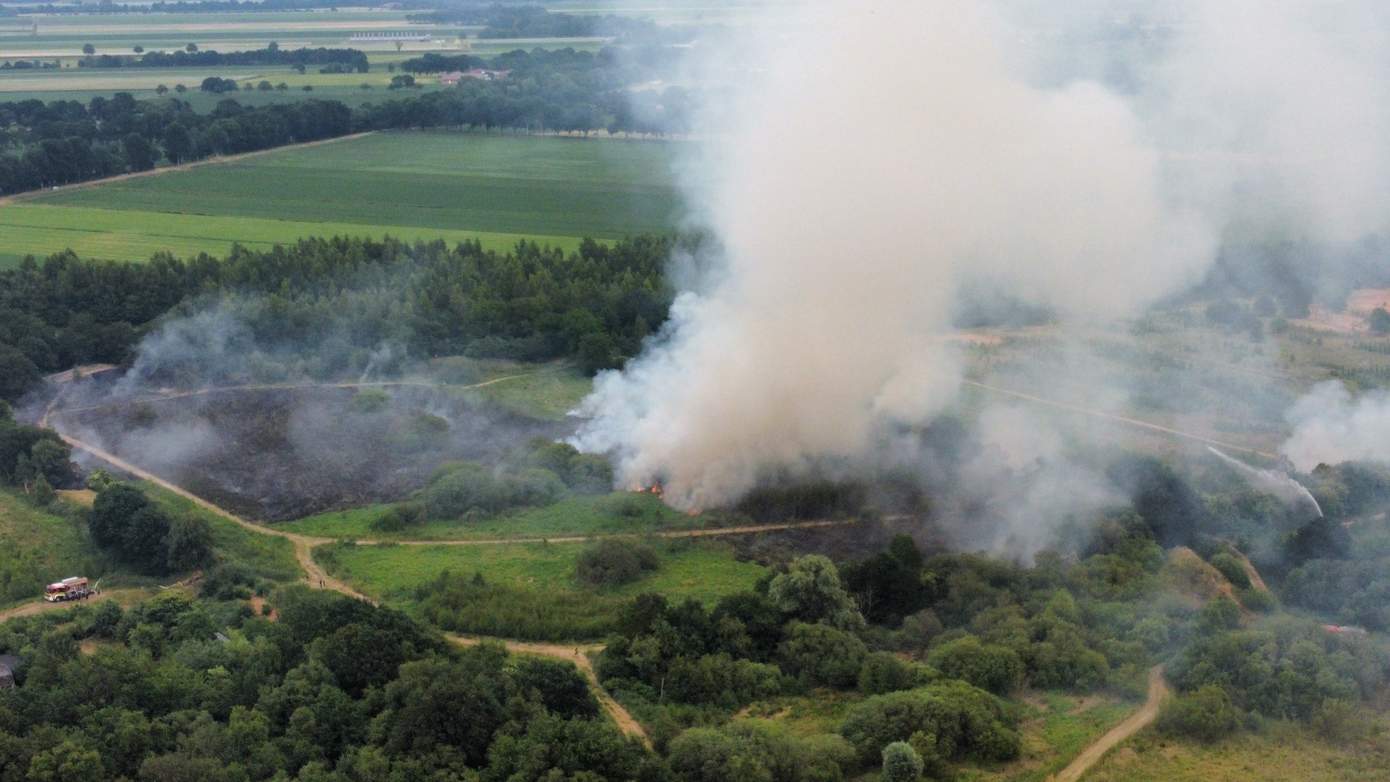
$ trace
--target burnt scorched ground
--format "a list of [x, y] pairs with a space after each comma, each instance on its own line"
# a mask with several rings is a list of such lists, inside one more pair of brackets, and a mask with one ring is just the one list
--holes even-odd
[[532, 437], [557, 438], [570, 433], [567, 424], [540, 421], [424, 388], [362, 391], [338, 388], [231, 390], [186, 398], [125, 403], [61, 414], [62, 427], [237, 513], [259, 520], [276, 521], [367, 503], [400, 500], [423, 485], [441, 464], [454, 459], [500, 463]]

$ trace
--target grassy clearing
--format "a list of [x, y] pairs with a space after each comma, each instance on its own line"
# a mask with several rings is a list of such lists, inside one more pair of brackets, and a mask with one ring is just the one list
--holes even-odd
[[[530, 417], [551, 420], [563, 419], [592, 389], [592, 379], [569, 367], [550, 367], [537, 371], [521, 366], [515, 371], [526, 375], [466, 392], [468, 394], [509, 411]], [[500, 378], [510, 373], [501, 373]]]
[[77, 574], [98, 577], [106, 573], [107, 565], [87, 536], [84, 524], [77, 513], [65, 514], [59, 505], [51, 510], [35, 508], [21, 495], [8, 490], [0, 490], [0, 541], [5, 542], [0, 548], [0, 606], [18, 602], [27, 602], [42, 596], [44, 585], [58, 579]]
[[1367, 782], [1385, 779], [1390, 763], [1390, 737], [1384, 717], [1374, 723], [1372, 736], [1343, 745], [1330, 743], [1305, 728], [1285, 723], [1276, 723], [1257, 733], [1244, 734], [1210, 745], [1165, 740], [1152, 731], [1147, 731], [1103, 759], [1085, 778], [1089, 782], [1244, 782], [1249, 779], [1270, 782]]
[[275, 526], [294, 532], [314, 536], [354, 539], [374, 538], [381, 539], [448, 540], [553, 537], [577, 535], [626, 533], [637, 534], [660, 530], [700, 527], [701, 521], [669, 508], [656, 497], [618, 492], [609, 495], [572, 497], [546, 507], [525, 509], [478, 521], [443, 520], [426, 522], [398, 533], [382, 533], [371, 529], [371, 524], [389, 505], [376, 505], [320, 514]]
[[523, 236], [551, 245], [573, 247], [583, 235], [607, 240], [635, 233], [668, 231], [679, 212], [668, 169], [673, 145], [661, 143], [440, 133], [390, 133], [313, 147], [284, 150], [235, 162], [38, 195], [4, 209], [0, 217], [1, 264], [29, 254], [42, 255], [70, 248], [95, 257], [141, 261], [159, 248], [180, 254], [224, 252], [234, 242], [263, 247], [318, 235], [392, 235], [410, 239], [482, 237], [488, 247], [504, 249]]
[[1137, 708], [1137, 704], [1102, 695], [1082, 696], [1058, 692], [1042, 692], [1023, 699], [1024, 720], [1021, 726], [1023, 745], [1021, 757], [1015, 761], [992, 769], [971, 769], [957, 777], [964, 782], [1042, 782], [1063, 768], [1078, 754], [1106, 731], [1124, 719]]
[[[315, 555], [333, 573], [367, 594], [406, 608], [424, 619], [455, 631], [541, 640], [599, 638], [611, 632], [621, 607], [634, 595], [654, 591], [674, 602], [689, 598], [711, 603], [726, 595], [750, 589], [765, 570], [759, 565], [736, 561], [730, 548], [724, 544], [681, 542], [656, 543], [662, 563], [656, 571], [635, 582], [614, 589], [594, 590], [579, 586], [574, 580], [575, 562], [583, 544], [525, 544], [473, 547], [337, 546], [316, 548]], [[418, 602], [418, 590], [444, 573], [481, 575], [484, 581], [465, 602], [450, 608], [436, 606], [431, 612]]]
[[152, 484], [141, 482], [140, 486], [156, 503], [172, 514], [200, 517], [206, 520], [212, 531], [215, 551], [224, 561], [241, 567], [253, 576], [273, 581], [286, 581], [298, 579], [302, 573], [294, 556], [292, 543], [284, 538], [252, 532], [179, 496]]

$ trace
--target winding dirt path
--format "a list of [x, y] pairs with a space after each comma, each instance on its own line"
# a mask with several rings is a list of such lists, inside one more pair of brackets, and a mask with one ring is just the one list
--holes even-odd
[[360, 138], [370, 135], [377, 131], [369, 131], [360, 133], [281, 146], [238, 154], [208, 158], [196, 161], [123, 174], [39, 190], [29, 191], [0, 198], [0, 206], [2, 206], [55, 194], [68, 192], [105, 185], [117, 182], [154, 176], [208, 166], [240, 162], [248, 159], [283, 151], [308, 148]]
[[1143, 706], [1123, 721], [1108, 731], [1074, 758], [1072, 762], [1061, 771], [1049, 778], [1051, 782], [1077, 782], [1112, 749], [1154, 721], [1164, 700], [1171, 692], [1163, 676], [1163, 665], [1150, 669], [1148, 677], [1148, 696]]
[[[75, 438], [55, 428], [64, 442], [124, 472], [154, 484], [254, 533], [284, 538], [291, 542], [296, 559], [305, 574], [304, 581], [312, 588], [327, 589], [374, 604], [378, 602], [330, 574], [315, 561], [312, 554], [314, 547], [336, 541], [332, 538], [310, 536], [276, 529], [251, 522], [161, 477], [103, 449]], [[637, 739], [650, 749], [652, 743], [639, 722], [601, 686], [588, 655], [602, 651], [603, 645], [550, 644], [447, 634], [450, 642], [468, 647], [489, 639], [501, 642], [512, 653], [544, 656], [571, 662], [581, 672], [598, 702], [623, 733]], [[846, 525], [854, 521], [824, 520], [707, 529], [666, 531], [653, 534], [663, 538], [697, 538], [752, 534], [799, 529], [814, 529]], [[618, 533], [603, 535], [575, 535], [554, 537], [506, 538], [443, 541], [423, 540], [390, 541], [367, 539], [355, 541], [359, 545], [395, 544], [417, 546], [458, 545], [499, 545], [535, 542], [585, 542], [603, 538], [636, 536], [632, 534]], [[437, 385], [416, 381], [382, 381], [332, 384], [275, 384], [236, 387], [240, 390], [321, 387], [354, 388], [376, 386], [410, 386], [433, 387]], [[0, 615], [0, 620], [44, 610], [47, 604], [40, 602], [14, 608]], [[210, 388], [159, 396], [155, 399], [172, 399], [232, 390], [228, 388]], [[478, 388], [525, 376], [511, 375], [460, 388]], [[54, 409], [55, 397], [39, 424], [48, 427], [53, 414], [68, 411]]]

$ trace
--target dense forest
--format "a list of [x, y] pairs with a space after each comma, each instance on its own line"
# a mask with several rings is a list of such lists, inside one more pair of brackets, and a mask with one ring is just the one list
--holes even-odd
[[[524, 241], [506, 255], [484, 250], [475, 242], [449, 247], [442, 242], [410, 244], [390, 240], [312, 239], [267, 251], [236, 250], [224, 260], [204, 255], [183, 261], [161, 253], [145, 264], [83, 260], [68, 252], [0, 273], [0, 398], [16, 398], [35, 385], [42, 374], [85, 363], [126, 361], [137, 340], [162, 316], [214, 312], [234, 327], [246, 356], [256, 355], [262, 371], [288, 371], [266, 357], [281, 353], [299, 356], [292, 364], [320, 377], [361, 369], [371, 351], [388, 345], [418, 357], [456, 354], [529, 360], [570, 357], [589, 371], [615, 366], [664, 322], [671, 298], [662, 270], [676, 240], [694, 252], [698, 238], [638, 237], [609, 244], [587, 241], [571, 254]], [[180, 361], [176, 374], [206, 379], [232, 371], [253, 372], [249, 363], [228, 364], [222, 352], [208, 351]], [[175, 372], [175, 366], [154, 363], [148, 372]], [[198, 335], [210, 341], [226, 335], [205, 328]]]
[[374, 130], [438, 127], [540, 131], [681, 132], [685, 127], [687, 96], [677, 88], [631, 100], [623, 88], [645, 68], [609, 52], [539, 51], [506, 53], [487, 61], [488, 66], [513, 72], [503, 81], [467, 80], [457, 87], [350, 108], [340, 102], [308, 99], [247, 108], [228, 98], [203, 115], [176, 97], [137, 101], [128, 92], [87, 102], [30, 100], [0, 104], [0, 194], [10, 194], [222, 155], [239, 153]]
[[[19, 688], [0, 692], [0, 780], [32, 782], [127, 779], [149, 782], [279, 780], [342, 782], [439, 780], [670, 779], [661, 763], [600, 718], [598, 706], [578, 672], [567, 663], [510, 657], [497, 645], [458, 650], [402, 614], [332, 594], [294, 587], [273, 594], [274, 617], [255, 614], [243, 600], [249, 589], [221, 578], [209, 584], [229, 598], [196, 600], [174, 591], [123, 611], [114, 601], [7, 623], [0, 630], [0, 649], [24, 659]], [[78, 653], [81, 643], [96, 643], [95, 655]]]

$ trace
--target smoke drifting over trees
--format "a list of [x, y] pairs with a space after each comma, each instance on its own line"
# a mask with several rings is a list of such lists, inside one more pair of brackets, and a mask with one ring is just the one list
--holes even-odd
[[[1378, 12], [1370, 3], [1343, 3], [1325, 12], [1288, 3], [1170, 3], [1140, 10], [1116, 2], [1052, 12], [1046, 31], [1027, 25], [1037, 10], [1027, 3], [815, 2], [771, 18], [743, 43], [751, 61], [738, 88], [703, 107], [695, 128], [712, 139], [691, 163], [687, 189], [699, 223], [711, 227], [725, 248], [719, 261], [694, 275], [663, 333], [620, 373], [602, 374], [581, 412], [591, 416], [577, 440], [584, 448], [616, 454], [620, 480], [637, 485], [661, 478], [674, 505], [696, 507], [727, 502], [768, 476], [820, 465], [873, 463], [894, 428], [927, 422], [956, 399], [962, 374], [957, 349], [943, 338], [975, 302], [971, 291], [1050, 309], [1062, 323], [1120, 321], [1201, 281], [1224, 250], [1252, 241], [1352, 242], [1380, 230], [1390, 186], [1381, 81], [1384, 45], [1361, 31]], [[1131, 17], [1109, 34], [1135, 37], [1134, 45], [1107, 47], [1106, 61], [1051, 56], [1115, 22], [1118, 11]]]

